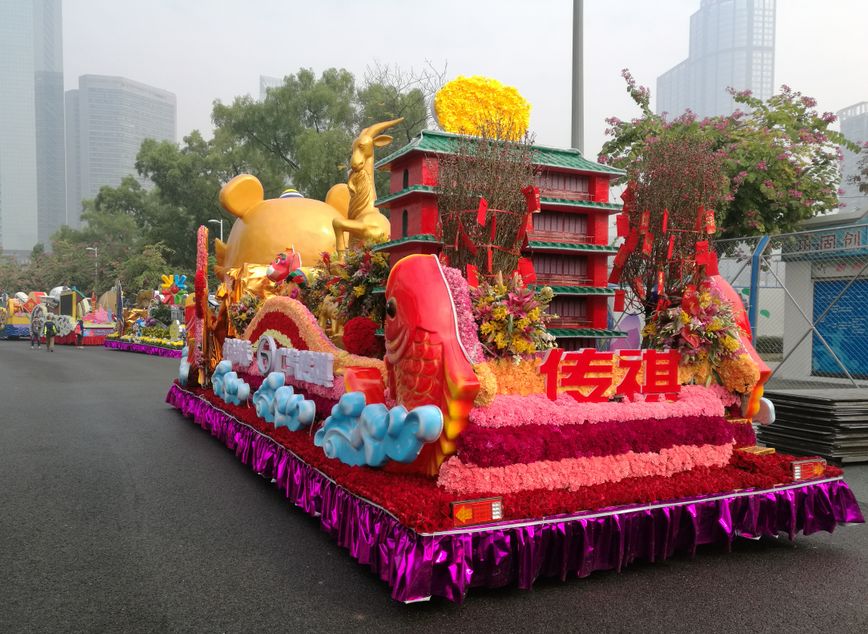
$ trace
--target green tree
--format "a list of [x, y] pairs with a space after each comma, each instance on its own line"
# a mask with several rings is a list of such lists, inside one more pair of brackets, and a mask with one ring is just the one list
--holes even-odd
[[133, 206], [135, 216], [149, 244], [162, 243], [168, 264], [176, 269], [191, 270], [195, 268], [196, 245], [195, 236], [197, 227], [207, 224], [209, 219], [223, 219], [227, 227], [231, 227], [232, 217], [223, 211], [219, 204], [219, 194], [222, 184], [241, 173], [253, 173], [257, 175], [270, 195], [277, 196], [283, 185], [283, 177], [256, 148], [248, 148], [225, 130], [218, 129], [212, 139], [207, 142], [197, 130], [184, 138], [183, 146], [166, 141], [144, 140], [135, 165], [141, 175], [151, 180], [157, 186], [151, 191], [137, 190], [136, 194], [140, 203]]
[[[342, 169], [346, 164], [353, 137], [356, 117], [356, 93], [354, 76], [344, 69], [328, 69], [318, 78], [311, 69], [301, 69], [297, 74], [285, 76], [283, 85], [269, 90], [264, 101], [255, 101], [250, 96], [238, 97], [229, 105], [216, 101], [213, 108], [212, 119], [216, 127], [227, 132], [247, 150], [260, 152], [276, 173], [282, 173], [287, 181], [309, 197], [323, 199], [329, 187], [345, 178]], [[337, 176], [329, 183], [326, 174]]]
[[384, 65], [376, 63], [366, 69], [364, 84], [358, 91], [359, 115], [359, 127], [363, 128], [377, 122], [403, 118], [403, 122], [391, 128], [390, 133], [394, 138], [394, 148], [397, 149], [408, 143], [422, 130], [433, 124], [433, 118], [431, 105], [435, 94], [444, 84], [446, 75], [446, 66], [438, 70], [430, 61], [421, 69], [410, 68], [406, 70], [397, 65]]
[[603, 146], [599, 161], [634, 172], [631, 168], [646, 151], [648, 142], [673, 129], [708, 143], [712, 151], [721, 153], [725, 173], [730, 182], [729, 195], [717, 208], [718, 239], [770, 233], [782, 233], [796, 230], [802, 220], [838, 208], [838, 144], [851, 148], [858, 147], [828, 127], [836, 120], [833, 113], [817, 114], [815, 100], [785, 86], [766, 101], [755, 98], [748, 92], [733, 92], [734, 100], [745, 108], [725, 117], [712, 117], [700, 120], [689, 111], [672, 120], [654, 113], [650, 108], [650, 90], [637, 85], [629, 72], [624, 70], [628, 93], [641, 111], [641, 116], [630, 121], [607, 118], [609, 139]]
[[[359, 90], [357, 96], [359, 107], [358, 128], [364, 128], [378, 122], [402, 118], [403, 121], [389, 130], [394, 142], [384, 152], [392, 152], [404, 146], [433, 122], [431, 105], [435, 94], [444, 83], [446, 68], [439, 72], [430, 62], [420, 71], [413, 69], [406, 70], [396, 66], [375, 64], [367, 68], [364, 84]], [[377, 171], [375, 175], [377, 192], [381, 194], [388, 192], [389, 173]]]
[[0, 292], [4, 291], [10, 294], [20, 291], [29, 292], [30, 288], [24, 285], [24, 278], [26, 267], [22, 266], [14, 257], [5, 255], [0, 252]]
[[161, 284], [163, 275], [171, 269], [165, 258], [165, 248], [162, 243], [143, 245], [141, 250], [135, 253], [119, 267], [118, 276], [125, 288], [136, 289], [157, 289]]

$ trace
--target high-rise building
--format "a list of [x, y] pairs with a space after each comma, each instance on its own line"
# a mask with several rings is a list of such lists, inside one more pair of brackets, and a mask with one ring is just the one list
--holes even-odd
[[700, 9], [690, 17], [689, 57], [657, 78], [656, 111], [660, 114], [667, 112], [671, 119], [689, 109], [700, 117], [731, 114], [737, 106], [726, 89], [749, 90], [757, 97], [766, 99], [773, 95], [776, 0], [701, 0]]
[[[861, 155], [843, 148], [844, 159], [841, 166], [842, 178], [841, 187], [844, 191], [841, 195], [841, 201], [846, 204], [846, 211], [868, 211], [868, 195], [859, 191], [858, 185], [850, 182], [850, 178], [859, 173], [859, 165], [861, 157], [866, 155], [864, 150]], [[841, 133], [848, 139], [863, 145], [868, 142], [868, 102], [861, 102], [838, 111]]]
[[285, 80], [281, 77], [277, 77], [260, 75], [259, 79], [260, 91], [260, 101], [264, 101], [267, 95], [268, 89], [282, 86]]
[[118, 186], [125, 176], [134, 175], [144, 186], [149, 183], [137, 176], [135, 162], [142, 142], [149, 138], [174, 142], [176, 138], [176, 96], [170, 92], [121, 77], [92, 75], [84, 75], [79, 78], [79, 89], [66, 92], [67, 124], [67, 172], [69, 184], [67, 195], [67, 211], [70, 226], [79, 227], [83, 199], [93, 199], [103, 186]]
[[0, 5], [0, 247], [5, 252], [24, 256], [38, 242], [46, 243], [50, 237], [65, 221], [64, 118], [63, 107], [62, 26], [61, 0], [4, 0]]

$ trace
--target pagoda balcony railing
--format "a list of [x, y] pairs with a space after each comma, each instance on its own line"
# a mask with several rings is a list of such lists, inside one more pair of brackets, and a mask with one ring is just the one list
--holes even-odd
[[571, 329], [578, 328], [589, 328], [593, 327], [592, 322], [586, 317], [559, 317], [556, 319], [552, 319], [547, 326], [549, 328]]
[[592, 237], [587, 235], [567, 232], [541, 230], [535, 229], [528, 234], [528, 240], [533, 241], [556, 242], [568, 244], [592, 244]]
[[555, 274], [536, 271], [537, 279], [537, 284], [545, 284], [551, 286], [592, 286], [592, 279], [584, 276], [569, 274]]

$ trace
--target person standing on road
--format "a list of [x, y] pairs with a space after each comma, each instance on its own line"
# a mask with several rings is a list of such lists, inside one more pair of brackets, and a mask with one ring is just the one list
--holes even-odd
[[54, 350], [55, 337], [57, 333], [57, 327], [53, 320], [49, 318], [46, 320], [45, 327], [45, 334], [47, 345], [47, 350], [52, 353]]
[[41, 349], [41, 340], [40, 338], [42, 333], [40, 331], [41, 329], [38, 322], [31, 322], [30, 327], [30, 335], [31, 349], [33, 349], [35, 343], [37, 349]]
[[83, 348], [84, 328], [84, 324], [83, 320], [79, 319], [75, 327], [76, 343], [77, 348]]

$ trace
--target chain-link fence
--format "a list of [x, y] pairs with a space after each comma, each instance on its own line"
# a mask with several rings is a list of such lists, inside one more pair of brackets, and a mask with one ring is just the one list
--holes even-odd
[[857, 223], [776, 236], [716, 241], [715, 246], [720, 258], [720, 272], [742, 296], [750, 316], [757, 351], [773, 370], [770, 387], [787, 388], [832, 386], [868, 389], [868, 223]]

